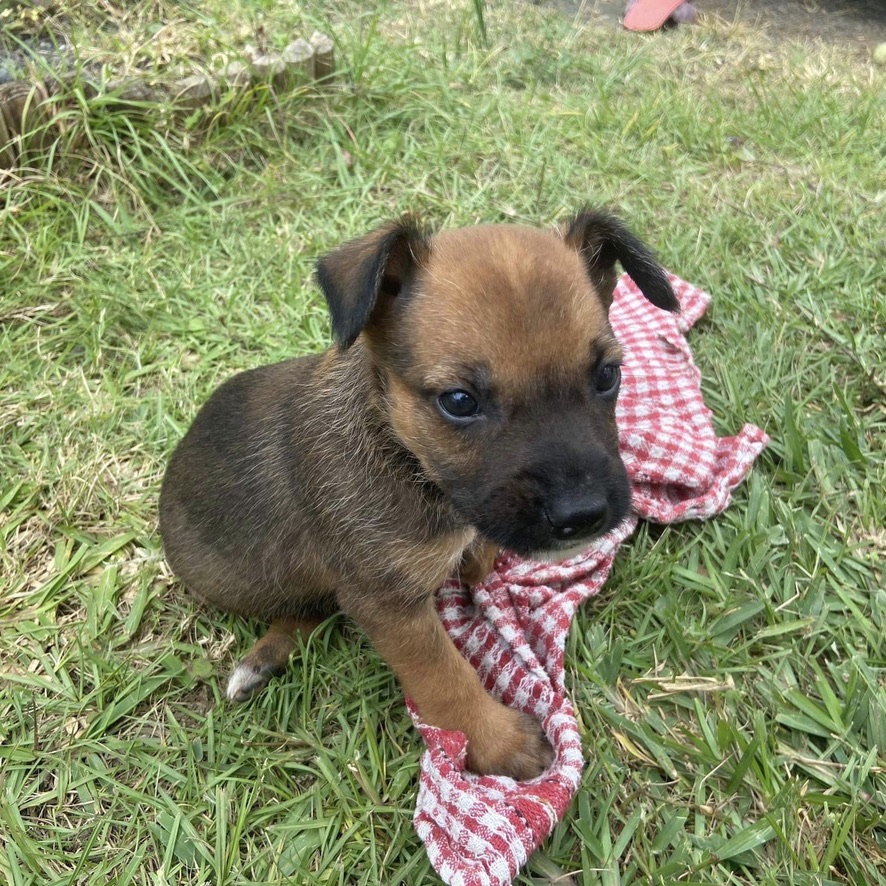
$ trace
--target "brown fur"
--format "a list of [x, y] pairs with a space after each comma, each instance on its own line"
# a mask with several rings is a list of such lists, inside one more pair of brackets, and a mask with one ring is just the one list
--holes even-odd
[[[609, 216], [584, 213], [558, 233], [508, 226], [482, 226], [428, 237], [408, 222], [392, 223], [322, 259], [318, 271], [339, 346], [323, 354], [244, 372], [221, 387], [206, 404], [171, 459], [161, 494], [161, 530], [169, 563], [194, 594], [229, 611], [272, 622], [267, 634], [240, 663], [229, 684], [229, 697], [242, 701], [283, 669], [294, 647], [294, 633], [309, 631], [328, 613], [340, 608], [359, 624], [394, 671], [427, 722], [467, 733], [469, 765], [474, 771], [530, 778], [550, 763], [551, 750], [537, 722], [490, 697], [445, 632], [434, 610], [434, 591], [453, 573], [470, 585], [487, 574], [502, 543], [524, 553], [559, 552], [616, 524], [626, 512], [627, 479], [617, 453], [613, 392], [601, 391], [602, 368], [617, 364], [622, 355], [606, 319], [618, 258], [651, 300], [670, 310], [676, 305], [663, 274], [639, 242]], [[469, 392], [480, 405], [476, 416], [454, 417], [442, 404], [452, 390]]]

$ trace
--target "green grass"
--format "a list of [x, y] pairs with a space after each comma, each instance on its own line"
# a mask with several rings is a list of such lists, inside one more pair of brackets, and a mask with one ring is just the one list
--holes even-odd
[[0, 184], [0, 842], [0, 879], [11, 884], [420, 884], [437, 882], [411, 826], [421, 748], [389, 671], [354, 628], [336, 619], [314, 636], [285, 677], [245, 709], [223, 703], [224, 677], [260, 629], [190, 601], [163, 563], [156, 527], [157, 492], [166, 458], [211, 388], [237, 370], [320, 348], [329, 340], [325, 313], [310, 274], [317, 254], [403, 210], [422, 211], [439, 226], [508, 219], [543, 225], [589, 202], [616, 206], [677, 273], [714, 293], [713, 306], [691, 339], [720, 432], [758, 422], [774, 439], [726, 514], [710, 522], [643, 528], [622, 552], [603, 596], [583, 607], [567, 643], [567, 677], [589, 759], [582, 789], [563, 821], [517, 881], [521, 884], [886, 884], [886, 474], [884, 156], [884, 73], [837, 49], [767, 44], [759, 33], [713, 22], [652, 38], [578, 27], [555, 14], [508, 2], [485, 7], [485, 43], [473, 4], [385, 4], [375, 17], [350, 1], [297, 14], [278, 4], [238, 2], [175, 8], [181, 42], [141, 41], [164, 5], [142, 4], [120, 34], [97, 30], [94, 14], [72, 20], [82, 46], [107, 63], [129, 58], [124, 43], [159, 61], [245, 42], [260, 24], [275, 42], [321, 25], [337, 37], [340, 87], [277, 101], [267, 94], [167, 132], [94, 101], [71, 104], [57, 157]]

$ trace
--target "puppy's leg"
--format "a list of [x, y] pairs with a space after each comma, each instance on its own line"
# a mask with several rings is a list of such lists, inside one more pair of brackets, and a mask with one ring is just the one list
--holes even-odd
[[297, 634], [307, 637], [323, 620], [319, 618], [282, 618], [272, 621], [268, 631], [251, 649], [239, 663], [229, 678], [226, 692], [228, 699], [238, 702], [244, 702], [266, 686], [272, 677], [282, 675], [287, 668], [290, 656], [295, 648]]
[[471, 545], [465, 552], [459, 567], [458, 575], [459, 581], [468, 586], [472, 586], [483, 580], [492, 570], [500, 548], [496, 543], [484, 540], [480, 540]]
[[423, 719], [431, 725], [464, 732], [468, 738], [467, 763], [469, 769], [482, 774], [501, 774], [524, 780], [539, 776], [552, 763], [553, 753], [536, 719], [497, 702], [484, 690], [475, 671], [459, 653], [446, 633], [436, 613], [432, 596], [408, 610], [376, 611], [360, 621], [375, 646], [397, 675], [405, 691], [415, 702]]

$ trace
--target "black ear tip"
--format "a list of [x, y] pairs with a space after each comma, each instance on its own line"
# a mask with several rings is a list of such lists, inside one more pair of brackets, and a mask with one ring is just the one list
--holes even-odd
[[675, 294], [667, 273], [656, 263], [650, 259], [641, 263], [623, 261], [626, 271], [646, 299], [657, 308], [677, 314], [680, 310], [680, 304]]
[[674, 313], [679, 313], [681, 309], [680, 303], [666, 274], [662, 271], [659, 279], [652, 282], [644, 292], [645, 296], [652, 304], [661, 309]]
[[[343, 350], [348, 348], [356, 338], [356, 334], [352, 334], [343, 307], [337, 299], [328, 299], [328, 305], [331, 330], [334, 341], [341, 346]], [[324, 293], [332, 292], [336, 284], [333, 276], [327, 264], [328, 256], [323, 256], [317, 261], [315, 271], [317, 282]]]
[[579, 249], [592, 272], [598, 274], [613, 267], [617, 260], [650, 303], [661, 309], [676, 313], [681, 309], [667, 274], [649, 250], [617, 217], [607, 211], [585, 207], [563, 228], [566, 239]]

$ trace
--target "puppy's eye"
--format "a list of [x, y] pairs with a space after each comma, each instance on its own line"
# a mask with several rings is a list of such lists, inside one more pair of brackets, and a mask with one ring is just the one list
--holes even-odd
[[597, 372], [595, 382], [596, 391], [602, 395], [611, 395], [615, 393], [619, 386], [621, 378], [621, 372], [620, 367], [616, 364], [604, 364]]
[[446, 417], [459, 420], [469, 419], [479, 414], [480, 410], [479, 405], [475, 397], [463, 390], [456, 390], [443, 393], [439, 396], [437, 401], [440, 409]]

